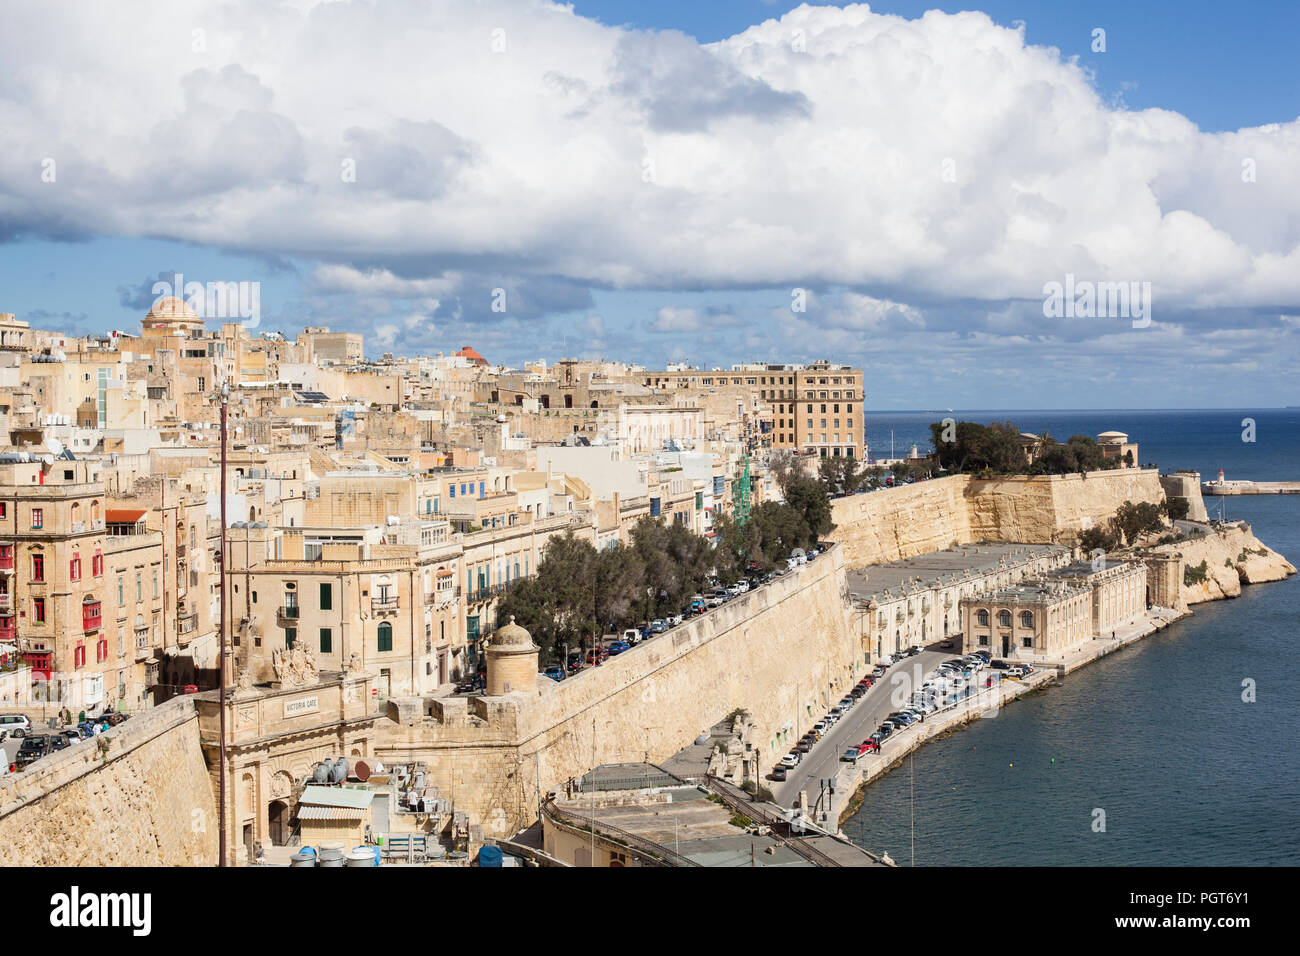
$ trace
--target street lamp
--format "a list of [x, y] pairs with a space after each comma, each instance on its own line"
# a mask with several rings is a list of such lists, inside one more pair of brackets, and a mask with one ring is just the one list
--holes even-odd
[[223, 383], [221, 391], [220, 420], [220, 513], [221, 535], [218, 552], [220, 581], [219, 668], [219, 867], [227, 866], [226, 797], [226, 673], [227, 563], [225, 559], [227, 519], [227, 491], [226, 480], [227, 458], [227, 423], [229, 392], [228, 384]]

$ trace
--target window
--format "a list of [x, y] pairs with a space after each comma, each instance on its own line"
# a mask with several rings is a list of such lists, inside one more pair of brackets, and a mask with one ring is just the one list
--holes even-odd
[[101, 552], [97, 551], [92, 557], [92, 575], [95, 577], [103, 577], [103, 556]]
[[979, 637], [978, 642], [980, 646], [988, 646], [989, 640], [988, 635], [983, 635]]
[[297, 628], [284, 628], [285, 644], [285, 648], [291, 648], [295, 645], [297, 634]]
[[31, 527], [34, 529], [39, 529], [43, 527], [43, 510], [39, 508], [33, 508], [31, 514]]
[[999, 625], [1002, 627], [1010, 627], [1012, 622], [1010, 611], [1005, 610], [1001, 610], [998, 615]]
[[119, 607], [125, 603], [124, 592], [124, 576], [118, 574], [117, 581], [117, 599]]
[[981, 626], [988, 626], [990, 619], [989, 612], [983, 609], [977, 610], [977, 623]]
[[38, 583], [44, 582], [44, 556], [40, 554], [34, 554], [32, 557], [32, 581]]
[[7, 502], [0, 502], [0, 519], [3, 519], [7, 517]]
[[136, 601], [139, 602], [143, 600], [143, 579], [142, 572], [137, 572], [136, 577]]
[[1033, 639], [1030, 637], [1025, 637], [1022, 641], [1022, 646], [1025, 648], [1033, 648]]
[[392, 651], [392, 626], [387, 622], [382, 622], [378, 628], [378, 633], [377, 650], [380, 652]]
[[327, 654], [332, 652], [332, 630], [329, 628], [320, 628], [319, 650], [323, 654]]
[[1032, 613], [1028, 611], [1022, 611], [1020, 615], [1020, 622], [1022, 627], [1027, 628], [1033, 628], [1034, 623]]
[[81, 562], [79, 554], [74, 554], [70, 560], [69, 576], [72, 581], [80, 580], [81, 576]]
[[35, 622], [40, 623], [46, 621], [45, 608], [45, 598], [38, 598], [33, 600], [33, 618]]
[[[332, 610], [332, 585], [329, 583], [321, 583], [319, 587], [320, 602], [319, 606], [321, 610]], [[329, 632], [322, 632], [326, 634]]]
[[197, 391], [201, 393], [205, 391], [205, 378], [201, 376], [198, 378]]
[[86, 661], [86, 650], [84, 644], [76, 646], [74, 653], [74, 668], [80, 668], [84, 666]]

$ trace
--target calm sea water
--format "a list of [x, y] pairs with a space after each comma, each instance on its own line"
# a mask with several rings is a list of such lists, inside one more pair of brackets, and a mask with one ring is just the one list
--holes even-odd
[[[843, 829], [853, 840], [874, 851], [887, 850], [901, 865], [931, 865], [1300, 865], [1296, 836], [1300, 831], [1300, 678], [1295, 651], [1300, 611], [1300, 574], [1278, 583], [1247, 586], [1240, 599], [1197, 606], [1194, 616], [1069, 676], [1062, 686], [1004, 708], [999, 715], [927, 746], [865, 792], [865, 803]], [[957, 412], [952, 417], [985, 422], [1011, 419], [1024, 431], [1048, 430], [1059, 439], [1117, 429], [1139, 443], [1142, 462], [1158, 462], [1163, 471], [1189, 466], [1211, 478], [1222, 466], [1229, 477], [1300, 481], [1300, 410]], [[1296, 563], [1300, 556], [1300, 496], [1227, 499], [1227, 518], [1248, 520], [1261, 540]], [[887, 454], [889, 428], [926, 448], [932, 413], [879, 413], [869, 418], [868, 437], [874, 453]], [[1257, 442], [1242, 443], [1242, 418], [1254, 418]], [[1255, 681], [1256, 703], [1243, 702], [1243, 681]], [[1093, 832], [1098, 810], [1105, 812], [1105, 832]]]

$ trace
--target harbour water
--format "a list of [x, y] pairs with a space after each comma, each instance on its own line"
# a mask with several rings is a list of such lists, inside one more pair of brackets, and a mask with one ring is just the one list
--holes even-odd
[[[1281, 582], [1248, 586], [1239, 599], [1195, 606], [1194, 616], [1068, 676], [1063, 685], [1011, 705], [992, 718], [929, 745], [865, 791], [862, 807], [844, 825], [845, 834], [873, 852], [887, 851], [899, 864], [934, 865], [1300, 865], [1300, 765], [1295, 758], [1300, 731], [1300, 673], [1295, 664], [1300, 574]], [[1158, 461], [1163, 471], [1186, 467], [1264, 480], [1300, 479], [1300, 410], [1255, 411], [955, 412], [951, 417], [985, 422], [1011, 420], [1023, 431], [1049, 430], [1058, 440], [1113, 429], [1127, 432], [1140, 446], [1142, 462]], [[1295, 562], [1300, 555], [1300, 499], [1286, 496], [1229, 499], [1226, 517], [1248, 521], [1260, 539]], [[924, 451], [934, 413], [877, 413], [869, 430], [874, 454], [887, 454], [888, 430], [911, 431]], [[1241, 442], [1242, 420], [1255, 418], [1257, 442]], [[1242, 698], [1253, 685], [1254, 703]]]

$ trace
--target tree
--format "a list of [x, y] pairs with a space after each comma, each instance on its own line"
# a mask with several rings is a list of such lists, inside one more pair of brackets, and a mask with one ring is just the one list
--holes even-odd
[[769, 455], [767, 467], [779, 488], [784, 489], [790, 479], [803, 473], [802, 467], [794, 455], [789, 450], [779, 449], [774, 451]]
[[865, 477], [857, 458], [843, 457], [828, 457], [820, 460], [818, 471], [819, 478], [830, 494], [846, 495], [855, 493], [862, 485]]
[[1083, 531], [1080, 536], [1080, 548], [1089, 555], [1097, 551], [1108, 552], [1115, 550], [1119, 543], [1115, 533], [1103, 526], [1096, 526]]
[[1161, 506], [1162, 512], [1172, 521], [1185, 520], [1190, 510], [1190, 504], [1187, 498], [1181, 497], [1167, 497]]
[[995, 423], [986, 426], [971, 422], [956, 422], [951, 442], [944, 439], [947, 427], [942, 421], [930, 425], [935, 461], [949, 473], [986, 471], [998, 474], [1011, 474], [1024, 473], [1029, 465], [1021, 445], [1018, 428], [1011, 422]]
[[831, 505], [825, 489], [817, 480], [800, 477], [792, 478], [783, 491], [787, 504], [800, 515], [806, 527], [810, 544], [824, 537], [834, 529]]
[[1114, 520], [1114, 527], [1123, 537], [1126, 544], [1133, 544], [1140, 535], [1163, 528], [1164, 524], [1158, 505], [1148, 502], [1135, 503], [1126, 500], [1117, 510]]

